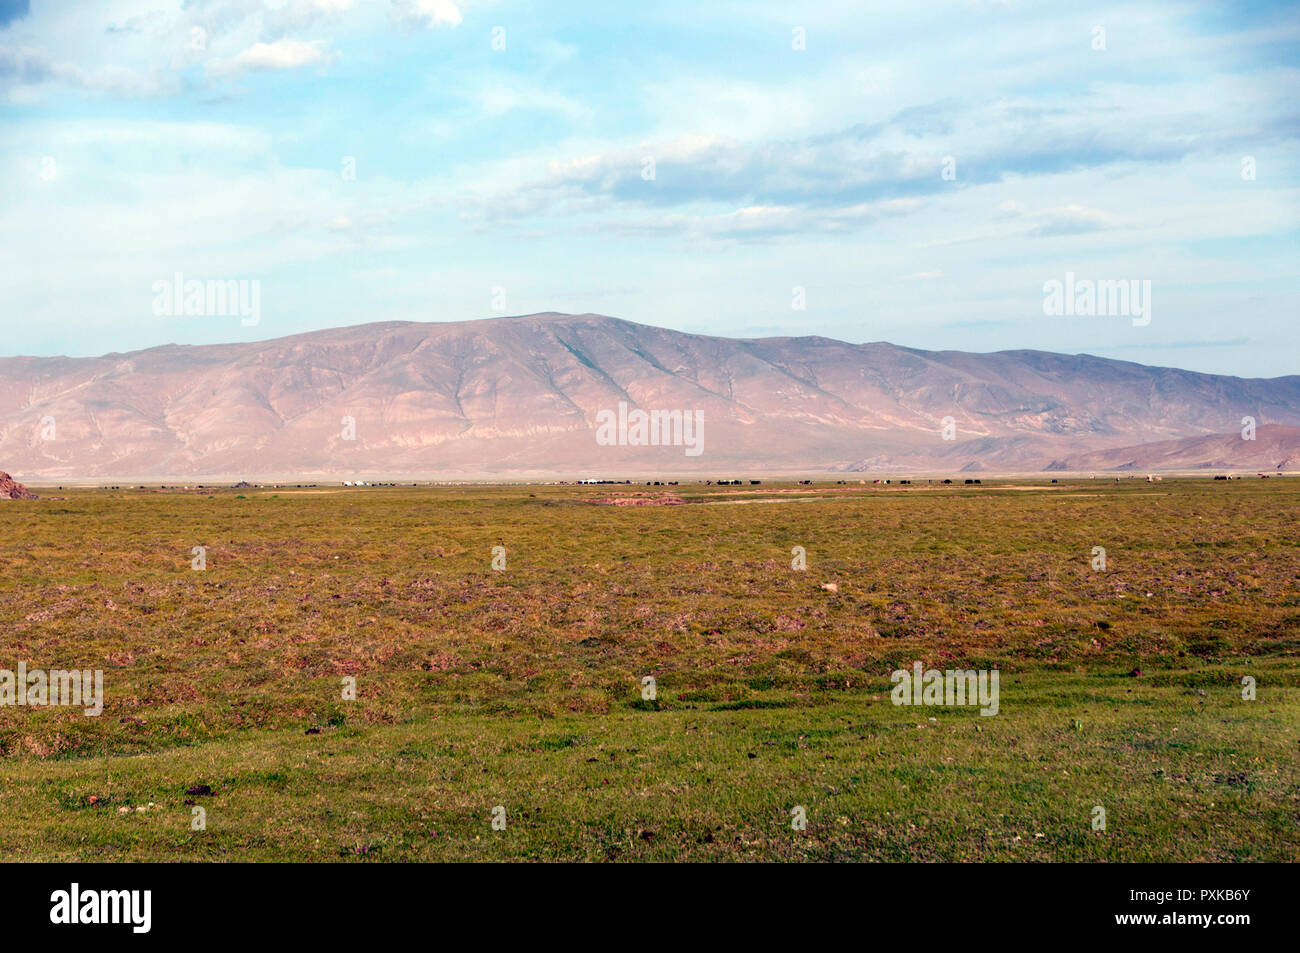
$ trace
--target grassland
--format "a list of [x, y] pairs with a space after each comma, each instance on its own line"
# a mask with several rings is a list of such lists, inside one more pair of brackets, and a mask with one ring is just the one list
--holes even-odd
[[[622, 508], [586, 502], [647, 487], [500, 487], [42, 491], [42, 501], [0, 503], [0, 668], [103, 668], [107, 701], [100, 718], [65, 708], [0, 707], [0, 858], [9, 859], [449, 860], [453, 859], [1298, 860], [1300, 849], [1300, 480], [1002, 483], [979, 486], [675, 487], [685, 505]], [[916, 660], [937, 668], [1000, 669], [1001, 712], [893, 706], [887, 674]], [[192, 546], [206, 546], [207, 570], [191, 570]], [[1242, 676], [1257, 679], [1258, 700], [1241, 699]], [[1106, 547], [1107, 571], [1091, 569], [1092, 547]], [[792, 570], [792, 546], [806, 548], [807, 570]], [[806, 808], [807, 830], [791, 829], [792, 807]], [[657, 699], [642, 699], [641, 678], [657, 679]], [[506, 570], [491, 569], [493, 546], [506, 548]], [[1094, 806], [1106, 808], [1106, 831], [1091, 829]], [[194, 806], [207, 810], [206, 830], [191, 829]], [[490, 827], [495, 805], [506, 808], [506, 829]], [[343, 678], [356, 679], [356, 700], [343, 699]]]

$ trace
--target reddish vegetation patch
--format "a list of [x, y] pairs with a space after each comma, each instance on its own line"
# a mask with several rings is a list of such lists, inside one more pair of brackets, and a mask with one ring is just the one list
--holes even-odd
[[628, 506], [664, 506], [684, 504], [686, 501], [679, 496], [663, 494], [638, 495], [605, 497], [582, 500], [584, 502], [593, 503], [601, 505]]
[[0, 500], [21, 499], [37, 499], [38, 497], [24, 486], [14, 481], [8, 473], [0, 471]]

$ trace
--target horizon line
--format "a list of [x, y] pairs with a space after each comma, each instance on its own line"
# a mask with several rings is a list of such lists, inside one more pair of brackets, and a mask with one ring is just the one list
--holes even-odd
[[1082, 351], [1074, 352], [1044, 350], [1035, 348], [1009, 348], [987, 351], [955, 349], [930, 349], [897, 344], [886, 340], [855, 342], [820, 334], [796, 335], [736, 336], [680, 330], [595, 312], [574, 312], [542, 311], [515, 315], [497, 315], [449, 320], [414, 321], [410, 320], [385, 320], [365, 321], [250, 340], [195, 344], [169, 342], [123, 351], [110, 351], [95, 355], [43, 354], [0, 354], [0, 360], [51, 360], [90, 361], [130, 356], [163, 349], [198, 349], [249, 347], [306, 337], [377, 326], [398, 327], [474, 324], [535, 319], [597, 319], [693, 337], [734, 341], [828, 341], [852, 347], [884, 346], [920, 354], [961, 354], [987, 356], [1003, 354], [1034, 354], [1093, 359], [1109, 363], [1178, 371], [1183, 373], [1246, 380], [1274, 381], [1299, 376], [1300, 371], [1268, 377], [1245, 377], [1235, 374], [1194, 370], [1167, 364], [1149, 364]]

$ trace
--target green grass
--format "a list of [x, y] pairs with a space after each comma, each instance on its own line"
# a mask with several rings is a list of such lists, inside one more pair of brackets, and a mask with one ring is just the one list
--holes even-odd
[[[0, 666], [104, 668], [107, 703], [99, 719], [64, 709], [0, 708], [0, 856], [10, 859], [1300, 860], [1300, 537], [1300, 484], [1280, 481], [1075, 482], [1029, 491], [986, 479], [984, 487], [676, 487], [687, 506], [601, 507], [583, 501], [647, 487], [489, 487], [368, 489], [310, 494], [291, 489], [185, 492], [44, 490], [41, 502], [0, 504], [0, 618], [8, 637]], [[1001, 712], [892, 706], [887, 674], [916, 660], [938, 668], [1001, 668]], [[724, 499], [809, 499], [797, 505], [712, 505]], [[207, 546], [208, 571], [190, 570], [192, 546]], [[1094, 545], [1107, 548], [1107, 573], [1089, 568]], [[507, 571], [490, 570], [494, 545], [507, 547]], [[1257, 678], [1258, 701], [1240, 698], [1244, 674]], [[807, 548], [808, 570], [791, 570], [792, 546]], [[207, 830], [191, 831], [191, 807], [207, 809]], [[641, 700], [642, 676], [658, 680], [657, 700]], [[791, 830], [793, 806], [807, 808], [807, 830]], [[506, 830], [490, 828], [493, 806], [506, 807]], [[1105, 832], [1089, 827], [1095, 805], [1107, 811]], [[342, 699], [343, 677], [356, 678], [357, 700]], [[202, 782], [212, 795], [185, 795]]]

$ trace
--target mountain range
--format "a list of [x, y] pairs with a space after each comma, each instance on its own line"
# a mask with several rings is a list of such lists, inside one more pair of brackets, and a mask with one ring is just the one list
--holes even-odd
[[[0, 357], [0, 466], [24, 480], [151, 478], [558, 475], [595, 477], [660, 472], [730, 475], [734, 471], [1018, 471], [1228, 467], [1262, 470], [1300, 469], [1300, 376], [1247, 379], [1077, 355], [1018, 350], [982, 354], [843, 342], [816, 336], [736, 339], [684, 333], [603, 316], [548, 314], [443, 323], [379, 322], [248, 343], [194, 346], [169, 345], [93, 358]], [[681, 417], [701, 420], [697, 454], [686, 453]], [[661, 445], [636, 445], [651, 430], [637, 412], [650, 416]]]

